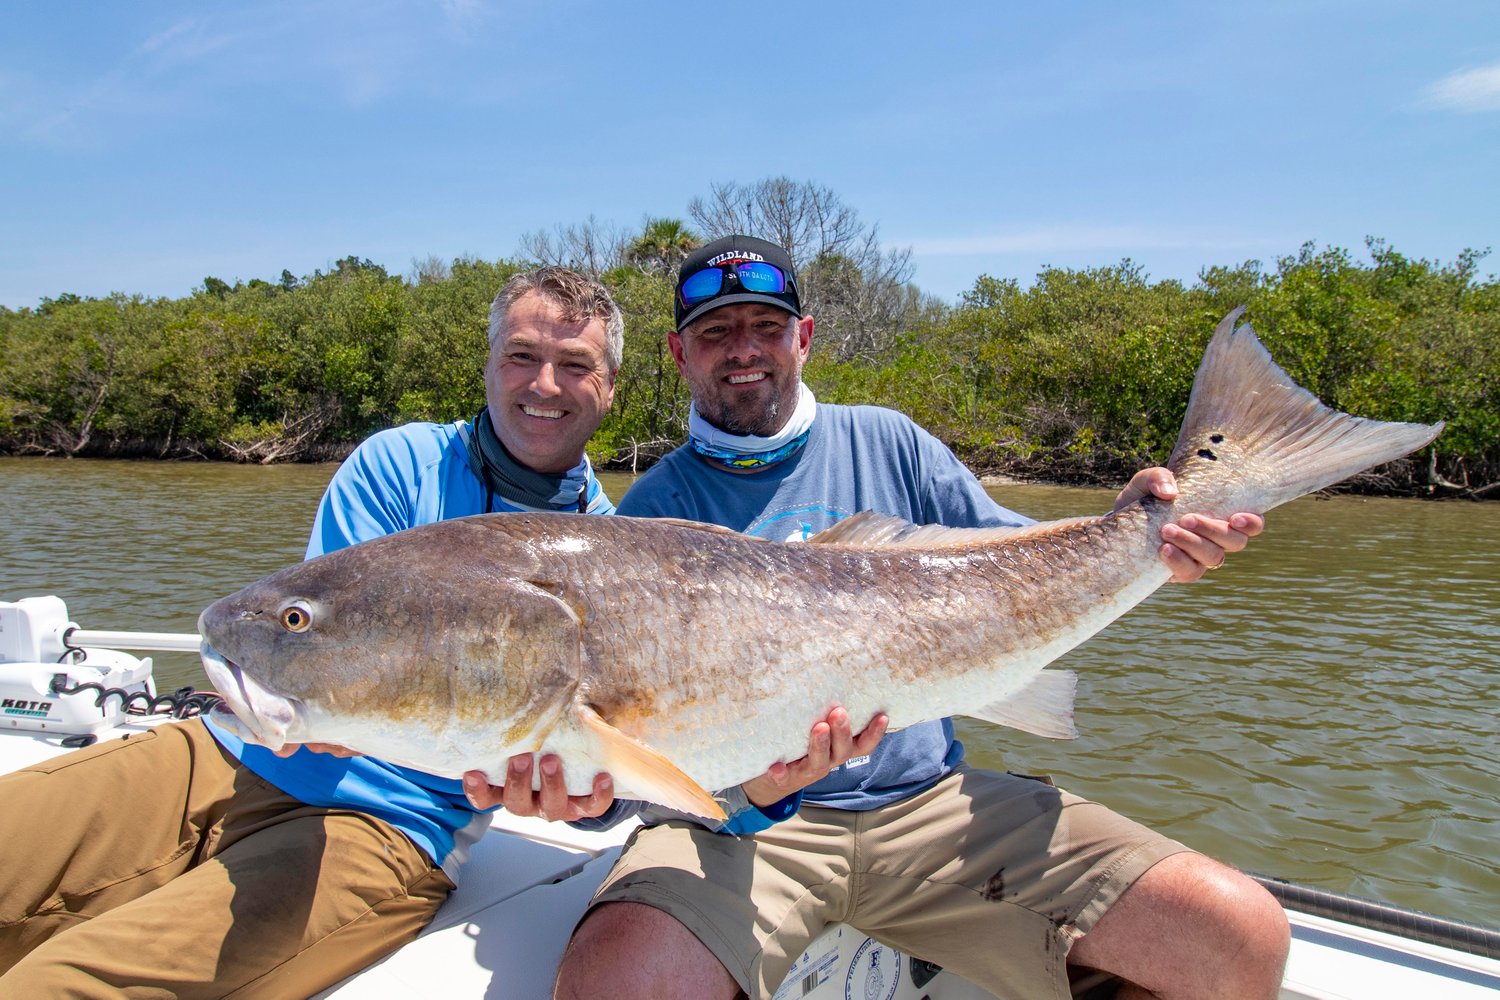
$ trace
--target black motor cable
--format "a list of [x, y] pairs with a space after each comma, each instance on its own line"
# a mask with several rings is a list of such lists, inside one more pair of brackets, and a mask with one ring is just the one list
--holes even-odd
[[169, 694], [152, 695], [146, 691], [129, 692], [121, 688], [111, 688], [95, 682], [86, 682], [67, 687], [67, 674], [55, 674], [48, 689], [55, 695], [70, 695], [96, 690], [95, 706], [102, 709], [108, 697], [119, 697], [123, 711], [130, 715], [168, 714], [177, 719], [186, 719], [206, 713], [222, 699], [217, 693], [198, 691], [190, 686], [184, 686]]

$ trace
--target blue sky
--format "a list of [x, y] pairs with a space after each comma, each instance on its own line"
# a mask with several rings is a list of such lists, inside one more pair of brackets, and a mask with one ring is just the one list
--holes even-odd
[[62, 293], [185, 296], [209, 274], [230, 281], [308, 274], [352, 253], [408, 274], [416, 258], [513, 257], [525, 233], [586, 221], [636, 229], [647, 214], [686, 217], [688, 200], [718, 184], [784, 175], [832, 189], [892, 246], [911, 246], [919, 286], [951, 302], [983, 274], [1029, 281], [1042, 266], [1087, 267], [1134, 259], [1154, 278], [1192, 280], [1203, 266], [1291, 255], [1305, 240], [1362, 253], [1369, 235], [1408, 255], [1451, 262], [1463, 248], [1500, 246], [1500, 3], [1475, 2], [1047, 3], [520, 3], [497, 0], [259, 0], [114, 4], [38, 0], [7, 4], [0, 42], [0, 304], [16, 309]]

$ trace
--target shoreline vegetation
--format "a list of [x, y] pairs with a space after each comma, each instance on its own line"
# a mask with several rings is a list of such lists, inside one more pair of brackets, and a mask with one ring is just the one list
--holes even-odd
[[685, 438], [688, 395], [666, 348], [677, 262], [704, 239], [727, 232], [776, 233], [798, 263], [804, 306], [818, 321], [805, 379], [822, 401], [874, 403], [903, 411], [940, 438], [983, 479], [1117, 487], [1137, 468], [1164, 461], [1175, 439], [1198, 360], [1217, 321], [1240, 304], [1271, 354], [1290, 376], [1335, 408], [1373, 419], [1448, 423], [1434, 447], [1344, 483], [1340, 490], [1391, 496], [1500, 499], [1500, 283], [1476, 270], [1488, 251], [1461, 250], [1452, 264], [1407, 258], [1378, 239], [1366, 240], [1367, 259], [1308, 243], [1268, 267], [1257, 261], [1203, 268], [1196, 282], [1154, 281], [1131, 261], [1083, 270], [1045, 268], [1028, 287], [1014, 279], [980, 276], [956, 304], [943, 303], [913, 285], [908, 251], [888, 251], [830, 191], [782, 179], [722, 187], [690, 204], [691, 221], [648, 218], [638, 232], [611, 232], [592, 222], [527, 236], [516, 259], [416, 260], [406, 276], [352, 255], [308, 276], [230, 283], [211, 276], [184, 298], [57, 295], [32, 308], [0, 309], [0, 454], [263, 462], [337, 462], [368, 434], [406, 421], [471, 419], [482, 404], [488, 304], [508, 276], [539, 261], [596, 272], [615, 294], [626, 319], [626, 347], [613, 410], [589, 447], [598, 468], [640, 472]]

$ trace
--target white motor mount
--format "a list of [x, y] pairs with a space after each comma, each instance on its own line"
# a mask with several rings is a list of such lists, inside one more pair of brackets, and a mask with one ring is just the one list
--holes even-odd
[[139, 658], [115, 649], [69, 645], [68, 636], [78, 627], [68, 619], [65, 603], [54, 595], [0, 603], [0, 728], [50, 732], [62, 735], [86, 735], [120, 723], [125, 716], [124, 701], [132, 695], [143, 695], [137, 702], [156, 697], [151, 657]]

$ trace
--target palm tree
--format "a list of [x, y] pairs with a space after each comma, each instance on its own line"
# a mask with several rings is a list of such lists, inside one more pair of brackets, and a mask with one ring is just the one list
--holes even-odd
[[669, 274], [676, 270], [687, 255], [702, 245], [703, 240], [680, 219], [647, 217], [640, 234], [630, 242], [625, 251], [624, 262], [628, 265], [649, 273]]

